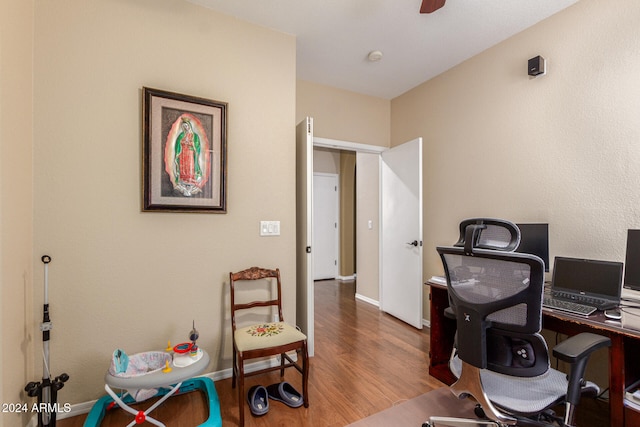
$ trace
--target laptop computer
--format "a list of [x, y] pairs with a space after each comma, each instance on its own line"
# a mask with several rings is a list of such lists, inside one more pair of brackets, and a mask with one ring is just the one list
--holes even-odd
[[578, 303], [594, 307], [599, 310], [605, 310], [617, 307], [620, 303], [622, 285], [623, 263], [618, 262], [562, 257], [555, 257], [553, 274], [550, 295], [554, 298]]

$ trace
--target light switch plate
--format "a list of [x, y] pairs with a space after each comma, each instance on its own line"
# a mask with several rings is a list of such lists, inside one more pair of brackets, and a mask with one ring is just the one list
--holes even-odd
[[280, 235], [280, 221], [260, 221], [260, 236], [276, 236]]

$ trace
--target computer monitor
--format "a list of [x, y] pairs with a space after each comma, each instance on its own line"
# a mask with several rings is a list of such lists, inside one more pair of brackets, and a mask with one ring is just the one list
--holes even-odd
[[628, 229], [627, 237], [624, 277], [624, 287], [635, 290], [640, 290], [640, 230], [636, 229]]
[[552, 281], [552, 290], [577, 293], [584, 295], [610, 299], [620, 299], [622, 285], [623, 271], [623, 263], [619, 262], [563, 257], [555, 256], [554, 269]]
[[544, 262], [546, 272], [549, 272], [549, 228], [547, 223], [524, 223], [522, 224], [516, 224], [520, 230], [521, 234], [521, 239], [519, 247], [516, 250], [516, 252], [532, 254], [541, 258]]

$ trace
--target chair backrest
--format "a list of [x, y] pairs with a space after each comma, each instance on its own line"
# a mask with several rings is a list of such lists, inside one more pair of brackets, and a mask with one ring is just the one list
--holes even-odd
[[453, 245], [457, 247], [464, 247], [466, 252], [470, 253], [472, 249], [476, 248], [481, 249], [490, 249], [510, 252], [516, 250], [520, 242], [520, 230], [514, 223], [505, 220], [489, 218], [473, 218], [462, 221], [459, 226], [460, 232], [459, 240]]
[[538, 256], [511, 252], [517, 248], [520, 236], [519, 229], [512, 222], [493, 219], [476, 219], [462, 221], [459, 241], [452, 247], [437, 247], [444, 266], [452, 308], [456, 315], [457, 325], [457, 351], [460, 359], [481, 369], [488, 369], [505, 374], [526, 377], [540, 375], [549, 369], [548, 347], [540, 334], [542, 317], [542, 302], [544, 275], [544, 263]]
[[[231, 307], [232, 329], [236, 331], [236, 312], [240, 310], [245, 310], [257, 307], [276, 307], [279, 321], [284, 321], [282, 313], [282, 297], [280, 273], [279, 269], [268, 269], [257, 267], [253, 267], [236, 273], [230, 272], [230, 291]], [[269, 292], [269, 299], [264, 299], [248, 301], [244, 301], [239, 304], [236, 300], [236, 292], [244, 285], [248, 288], [250, 283], [260, 280], [269, 282], [275, 280], [276, 284], [276, 295], [274, 299]]]

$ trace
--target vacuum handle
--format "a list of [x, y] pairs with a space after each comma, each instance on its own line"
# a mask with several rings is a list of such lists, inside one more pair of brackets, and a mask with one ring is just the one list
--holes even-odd
[[[44, 299], [45, 311], [48, 311], [48, 265], [51, 261], [52, 260], [50, 256], [48, 255], [44, 255], [40, 258], [44, 264]], [[46, 323], [49, 320], [45, 320]]]

